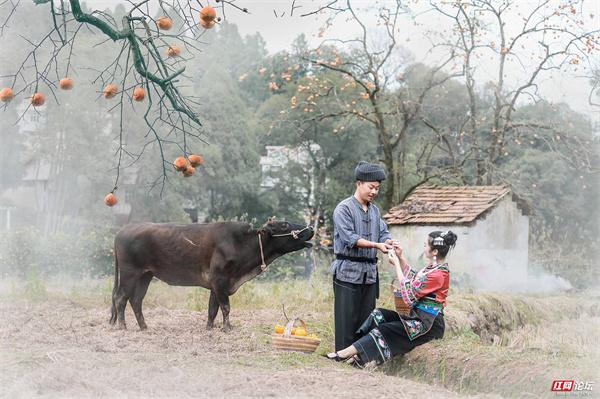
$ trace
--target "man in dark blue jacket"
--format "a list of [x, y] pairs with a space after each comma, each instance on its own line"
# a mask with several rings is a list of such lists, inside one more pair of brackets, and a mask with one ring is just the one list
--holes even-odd
[[361, 324], [375, 308], [379, 287], [377, 264], [377, 250], [386, 253], [393, 248], [391, 236], [379, 210], [372, 202], [379, 192], [380, 184], [386, 177], [385, 171], [378, 165], [360, 161], [353, 171], [357, 186], [354, 195], [340, 202], [335, 209], [333, 214], [334, 232], [333, 240], [336, 257], [331, 266], [333, 275], [335, 334], [335, 350], [340, 350], [352, 344], [357, 339], [356, 332]]

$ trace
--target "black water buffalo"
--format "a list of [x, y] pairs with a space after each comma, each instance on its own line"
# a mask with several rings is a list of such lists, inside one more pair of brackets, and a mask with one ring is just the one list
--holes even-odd
[[113, 290], [111, 324], [118, 322], [120, 328], [126, 328], [124, 313], [127, 301], [131, 304], [139, 326], [142, 330], [147, 328], [142, 312], [142, 302], [151, 280], [155, 277], [171, 285], [188, 286], [201, 286], [210, 290], [207, 327], [211, 329], [220, 306], [223, 317], [223, 328], [226, 332], [231, 329], [229, 318], [230, 307], [229, 298], [243, 283], [255, 277], [265, 270], [269, 264], [282, 255], [311, 246], [309, 242], [314, 233], [312, 228], [281, 221], [270, 220], [257, 231], [247, 223], [227, 222], [204, 224], [160, 224], [148, 223], [126, 226], [117, 233], [114, 244], [115, 260], [115, 278]]

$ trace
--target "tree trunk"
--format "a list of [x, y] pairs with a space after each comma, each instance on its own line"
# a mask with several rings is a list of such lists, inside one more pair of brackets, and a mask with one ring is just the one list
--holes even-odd
[[390, 205], [398, 205], [404, 198], [406, 190], [406, 176], [405, 172], [407, 147], [407, 141], [406, 132], [403, 132], [399, 144], [399, 164], [396, 171], [398, 178], [399, 183], [396, 189], [396, 194], [394, 198], [394, 203]]
[[476, 181], [476, 185], [483, 185], [484, 183], [484, 177], [486, 176], [486, 172], [485, 161], [479, 152], [477, 160], [477, 170]]
[[381, 145], [383, 151], [385, 168], [389, 178], [387, 179], [383, 205], [384, 209], [388, 209], [393, 203], [397, 188], [393, 174], [394, 174], [394, 165], [393, 148], [385, 124], [384, 118], [376, 99], [373, 97], [371, 101], [376, 115], [376, 127], [378, 131], [379, 144]]

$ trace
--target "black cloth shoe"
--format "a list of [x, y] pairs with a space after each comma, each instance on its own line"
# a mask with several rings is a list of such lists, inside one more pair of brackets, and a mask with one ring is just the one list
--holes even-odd
[[[337, 352], [334, 352], [332, 353], [323, 354], [322, 356], [329, 360], [337, 362], [341, 362], [346, 360], [346, 358], [341, 358]], [[332, 354], [335, 356], [330, 356]]]

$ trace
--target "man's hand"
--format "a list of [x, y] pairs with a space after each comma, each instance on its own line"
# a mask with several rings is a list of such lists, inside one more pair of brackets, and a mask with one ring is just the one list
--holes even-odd
[[[393, 249], [397, 258], [401, 258], [402, 256], [403, 250], [401, 246], [399, 241], [390, 239], [386, 239], [384, 243], [387, 247], [389, 251]], [[383, 253], [387, 253], [387, 250], [386, 252]]]
[[382, 243], [375, 243], [375, 245], [374, 247], [383, 253], [389, 253], [387, 252], [393, 249], [393, 247], [391, 244], [387, 244], [387, 241], [392, 241], [390, 240], [386, 240], [386, 242]]

